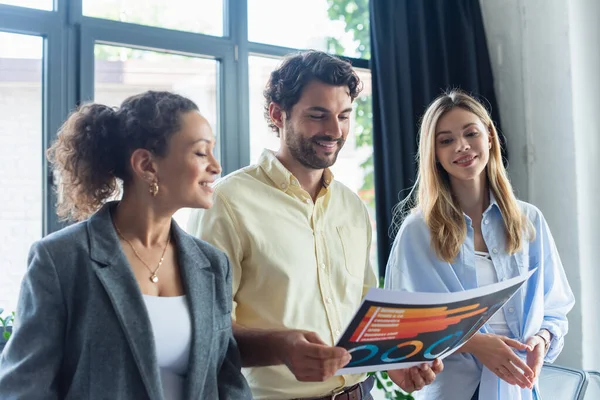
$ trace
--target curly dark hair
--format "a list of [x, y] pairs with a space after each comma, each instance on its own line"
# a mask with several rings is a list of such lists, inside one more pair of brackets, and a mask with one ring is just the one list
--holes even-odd
[[99, 104], [85, 104], [71, 114], [59, 130], [57, 139], [48, 150], [47, 156], [59, 178], [57, 213], [61, 218], [71, 220], [82, 220], [98, 210], [107, 199], [119, 192], [118, 178], [126, 183], [131, 177], [129, 166], [129, 158], [135, 149], [146, 149], [159, 157], [167, 155], [169, 137], [181, 128], [181, 114], [191, 111], [198, 111], [197, 105], [192, 101], [182, 96], [168, 92], [148, 91], [125, 99], [118, 109]]
[[362, 89], [362, 83], [349, 62], [321, 51], [311, 50], [297, 53], [286, 57], [278, 68], [271, 73], [270, 78], [264, 91], [265, 102], [264, 109], [264, 115], [270, 128], [279, 135], [279, 129], [271, 120], [269, 112], [270, 103], [276, 103], [289, 115], [292, 108], [299, 100], [305, 86], [313, 80], [317, 80], [330, 85], [348, 87], [352, 102], [357, 97]]

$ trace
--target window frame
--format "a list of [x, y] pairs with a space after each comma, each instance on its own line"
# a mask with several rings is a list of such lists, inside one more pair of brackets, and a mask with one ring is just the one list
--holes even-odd
[[3, 32], [43, 37], [44, 43], [44, 49], [42, 61], [42, 140], [43, 146], [41, 150], [42, 186], [42, 193], [44, 197], [42, 215], [42, 232], [44, 236], [56, 230], [62, 225], [59, 221], [55, 211], [56, 197], [52, 173], [46, 157], [46, 150], [53, 141], [60, 126], [68, 114], [69, 102], [74, 102], [74, 96], [66, 79], [73, 71], [68, 63], [63, 62], [67, 52], [65, 48], [65, 43], [70, 35], [69, 30], [64, 22], [66, 18], [65, 12], [55, 4], [55, 11], [47, 11], [0, 4], [0, 31]]
[[[223, 0], [223, 36], [215, 36], [97, 18], [83, 15], [82, 0], [54, 0], [54, 11], [48, 11], [0, 4], [0, 32], [5, 32], [39, 36], [44, 37], [44, 49], [42, 87], [42, 155], [44, 208], [43, 212], [42, 231], [44, 236], [65, 226], [57, 217], [55, 211], [56, 196], [53, 177], [44, 152], [56, 137], [57, 131], [70, 112], [83, 102], [93, 100], [94, 92], [94, 45], [101, 44], [139, 48], [144, 50], [174, 53], [193, 56], [208, 57], [219, 61], [218, 102], [218, 135], [223, 175], [250, 164], [250, 137], [249, 56], [282, 57], [299, 49], [248, 41], [248, 0]], [[370, 69], [370, 60], [341, 56], [357, 68]]]

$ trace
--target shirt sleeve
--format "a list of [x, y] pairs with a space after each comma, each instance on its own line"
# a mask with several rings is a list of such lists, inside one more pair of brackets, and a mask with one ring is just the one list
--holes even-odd
[[557, 358], [564, 346], [564, 338], [568, 331], [568, 321], [566, 315], [573, 307], [575, 303], [575, 299], [569, 284], [553, 238], [546, 222], [542, 215], [540, 226], [537, 233], [540, 237], [542, 249], [543, 262], [544, 308], [544, 316], [541, 329], [546, 329], [551, 333], [552, 337], [545, 361], [552, 362]]
[[213, 245], [224, 252], [227, 256], [231, 266], [233, 303], [232, 312], [232, 318], [236, 320], [236, 312], [237, 306], [236, 295], [241, 281], [242, 269], [241, 265], [244, 257], [244, 250], [242, 241], [239, 232], [242, 232], [231, 208], [224, 196], [217, 189], [214, 194], [214, 202], [212, 207], [208, 209], [194, 210], [190, 216], [187, 232]]

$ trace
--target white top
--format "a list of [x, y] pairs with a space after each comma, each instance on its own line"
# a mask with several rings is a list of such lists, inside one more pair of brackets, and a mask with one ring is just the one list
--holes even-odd
[[[475, 261], [478, 287], [492, 284], [498, 282], [497, 274], [492, 261], [488, 253], [486, 252], [475, 251]], [[511, 337], [512, 335], [504, 315], [503, 309], [500, 309], [492, 316], [488, 322], [489, 326], [491, 327], [495, 334]]]
[[188, 368], [192, 334], [191, 318], [187, 302], [186, 296], [166, 297], [143, 295], [144, 300], [149, 316], [154, 336], [157, 358], [160, 369], [162, 383], [165, 400], [183, 400], [183, 395], [185, 378]]

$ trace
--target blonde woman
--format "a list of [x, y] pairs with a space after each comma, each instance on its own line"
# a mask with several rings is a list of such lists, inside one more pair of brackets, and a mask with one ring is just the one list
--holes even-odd
[[561, 351], [568, 328], [566, 315], [575, 303], [547, 222], [538, 208], [515, 198], [502, 161], [498, 133], [486, 109], [474, 98], [460, 91], [451, 91], [437, 98], [428, 108], [423, 118], [420, 130], [418, 181], [412, 193], [400, 204], [399, 213], [414, 206], [401, 225], [393, 245], [387, 267], [386, 288], [416, 292], [456, 292], [490, 284], [524, 274], [529, 270], [538, 268], [516, 295], [469, 341], [456, 353], [444, 359], [445, 369], [434, 382], [418, 393], [418, 399], [455, 400], [483, 399], [488, 400], [539, 399], [536, 384], [543, 362], [553, 362]]

